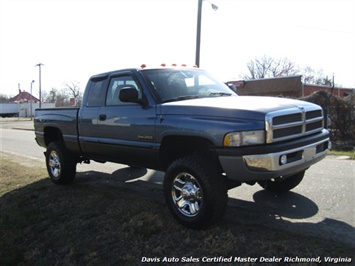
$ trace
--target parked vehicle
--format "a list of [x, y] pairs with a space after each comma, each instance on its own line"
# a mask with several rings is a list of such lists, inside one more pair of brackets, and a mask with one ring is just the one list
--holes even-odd
[[278, 98], [239, 96], [224, 84], [205, 71], [197, 68], [172, 67], [147, 68], [143, 67], [113, 71], [93, 76], [89, 79], [80, 108], [50, 109], [36, 109], [34, 123], [37, 144], [46, 148], [45, 158], [49, 176], [55, 184], [68, 184], [74, 180], [77, 163], [93, 160], [101, 162], [107, 161], [165, 171], [163, 188], [167, 204], [172, 214], [179, 222], [188, 227], [199, 228], [209, 225], [221, 217], [226, 209], [229, 189], [244, 184], [253, 185], [257, 183], [267, 190], [278, 193], [287, 191], [295, 187], [302, 181], [305, 171], [312, 165], [325, 157], [329, 144], [329, 132], [323, 128], [323, 110], [317, 105], [302, 101]]
[[19, 116], [19, 105], [14, 103], [0, 103], [0, 116], [4, 118], [7, 117], [15, 117]]

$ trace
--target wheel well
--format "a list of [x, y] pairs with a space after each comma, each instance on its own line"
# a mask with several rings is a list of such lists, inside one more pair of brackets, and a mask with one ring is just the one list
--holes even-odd
[[44, 140], [47, 147], [51, 142], [63, 140], [63, 137], [61, 132], [58, 128], [52, 127], [46, 127], [44, 130]]
[[186, 157], [184, 156], [190, 155], [197, 154], [209, 157], [213, 159], [217, 158], [215, 153], [212, 148], [214, 146], [212, 142], [206, 139], [200, 137], [186, 136], [168, 136], [163, 139], [161, 143], [160, 154], [160, 159], [162, 163], [164, 170], [166, 170], [172, 162], [179, 158]]

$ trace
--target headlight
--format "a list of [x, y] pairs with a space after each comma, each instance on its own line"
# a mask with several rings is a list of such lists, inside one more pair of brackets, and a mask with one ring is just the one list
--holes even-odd
[[265, 134], [264, 130], [258, 130], [260, 131], [255, 131], [235, 132], [229, 133], [225, 136], [224, 141], [224, 146], [230, 147], [239, 146], [251, 145], [264, 144], [265, 142]]

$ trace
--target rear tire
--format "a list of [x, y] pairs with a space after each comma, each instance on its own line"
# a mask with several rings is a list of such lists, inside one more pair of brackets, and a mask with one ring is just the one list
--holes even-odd
[[52, 142], [48, 145], [46, 153], [46, 165], [49, 176], [54, 183], [60, 185], [65, 185], [70, 183], [74, 180], [76, 172], [76, 167], [77, 163], [74, 157], [66, 149], [63, 141], [55, 141], [57, 142]]
[[227, 192], [226, 183], [223, 177], [213, 162], [201, 156], [189, 156], [175, 160], [171, 165], [166, 172], [164, 180], [164, 192], [167, 204], [174, 218], [183, 225], [190, 228], [202, 228], [211, 224], [222, 217], [227, 206]]
[[298, 185], [299, 185], [303, 178], [305, 173], [305, 171], [301, 172], [288, 177], [282, 178], [278, 178], [270, 180], [263, 181], [259, 181], [258, 184], [266, 190], [275, 193], [281, 193], [286, 192], [294, 188]]

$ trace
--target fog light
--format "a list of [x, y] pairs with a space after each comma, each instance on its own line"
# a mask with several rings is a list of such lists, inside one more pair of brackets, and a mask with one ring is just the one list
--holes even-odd
[[285, 165], [287, 162], [287, 155], [283, 155], [281, 156], [280, 157], [280, 163], [281, 165]]

